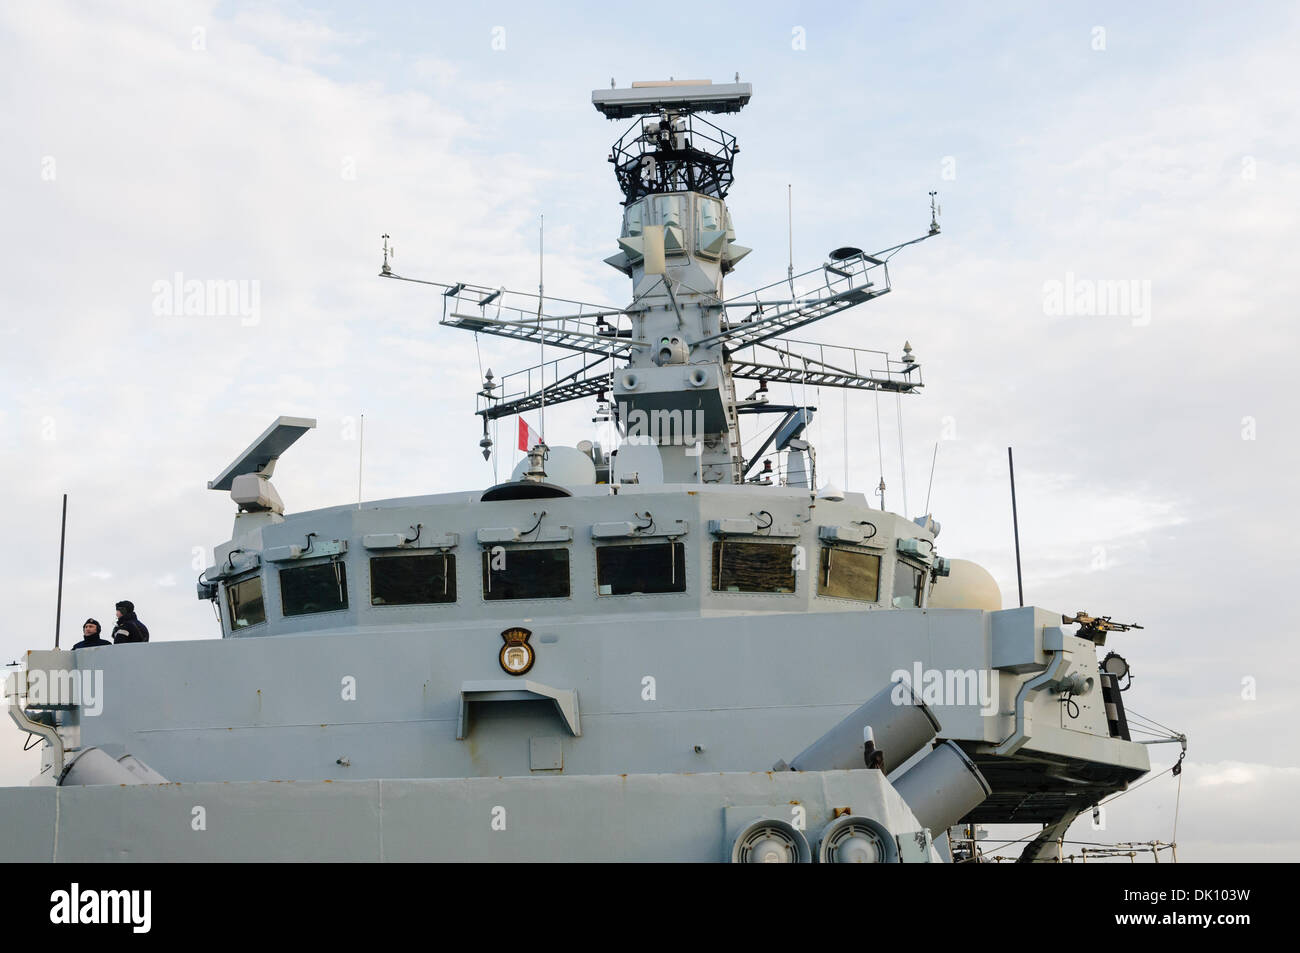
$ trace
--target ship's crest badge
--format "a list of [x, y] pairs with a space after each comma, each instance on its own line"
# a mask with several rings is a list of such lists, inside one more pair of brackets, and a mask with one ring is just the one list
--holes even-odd
[[499, 652], [499, 661], [503, 670], [512, 675], [523, 675], [531, 669], [535, 661], [534, 649], [528, 641], [532, 633], [527, 629], [520, 627], [511, 627], [501, 633], [505, 643]]

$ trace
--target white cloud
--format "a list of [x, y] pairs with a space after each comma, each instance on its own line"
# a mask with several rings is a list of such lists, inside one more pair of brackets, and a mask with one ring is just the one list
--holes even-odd
[[1260, 785], [1275, 781], [1292, 786], [1300, 785], [1300, 767], [1285, 767], [1237, 762], [1222, 762], [1216, 765], [1199, 766], [1202, 773], [1194, 780], [1197, 787], [1214, 787], [1222, 785]]

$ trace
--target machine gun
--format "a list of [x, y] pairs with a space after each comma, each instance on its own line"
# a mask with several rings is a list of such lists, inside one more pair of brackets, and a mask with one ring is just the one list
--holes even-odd
[[1105, 645], [1106, 633], [1114, 631], [1128, 631], [1132, 629], [1143, 629], [1144, 627], [1134, 623], [1126, 624], [1113, 622], [1109, 616], [1094, 617], [1090, 616], [1084, 611], [1078, 611], [1074, 617], [1062, 615], [1063, 624], [1077, 624], [1081, 626], [1078, 635], [1089, 639], [1099, 646]]

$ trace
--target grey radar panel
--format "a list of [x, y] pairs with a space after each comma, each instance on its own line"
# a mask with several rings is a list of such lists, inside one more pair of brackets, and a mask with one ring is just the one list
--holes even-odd
[[316, 419], [281, 416], [213, 480], [207, 483], [208, 488], [214, 490], [231, 490], [236, 477], [244, 474], [259, 473], [268, 476], [272, 473], [276, 460], [307, 431], [317, 426]]
[[713, 84], [708, 80], [636, 82], [629, 88], [592, 91], [592, 100], [594, 107], [609, 119], [623, 119], [646, 115], [655, 115], [666, 109], [686, 113], [736, 113], [749, 102], [752, 96], [752, 86], [748, 83]]

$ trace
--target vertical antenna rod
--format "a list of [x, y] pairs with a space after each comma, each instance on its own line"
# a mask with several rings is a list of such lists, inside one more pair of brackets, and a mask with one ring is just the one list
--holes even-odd
[[1014, 467], [1012, 453], [1012, 448], [1008, 447], [1008, 459], [1010, 478], [1013, 517], [1013, 521], [1019, 602], [1020, 607], [1024, 606], [1019, 537], [1018, 532], [1018, 522], [1014, 476]]
[[792, 223], [792, 185], [788, 184], [787, 188], [788, 192], [788, 247], [789, 251], [787, 275], [792, 287], [793, 273]]
[[59, 649], [59, 642], [61, 622], [61, 608], [63, 585], [67, 508], [68, 494], [64, 493], [62, 500], [62, 513], [60, 542], [58, 579], [56, 609], [56, 628], [54, 645], [55, 649]]
[[358, 509], [360, 509], [362, 501], [362, 479], [364, 436], [364, 414], [360, 414], [359, 435], [358, 472]]
[[540, 405], [540, 430], [541, 442], [545, 445], [545, 377], [544, 336], [542, 332], [542, 310], [544, 291], [544, 214], [540, 214], [539, 219], [539, 295], [537, 319], [538, 323], [539, 349], [539, 368], [541, 376]]

